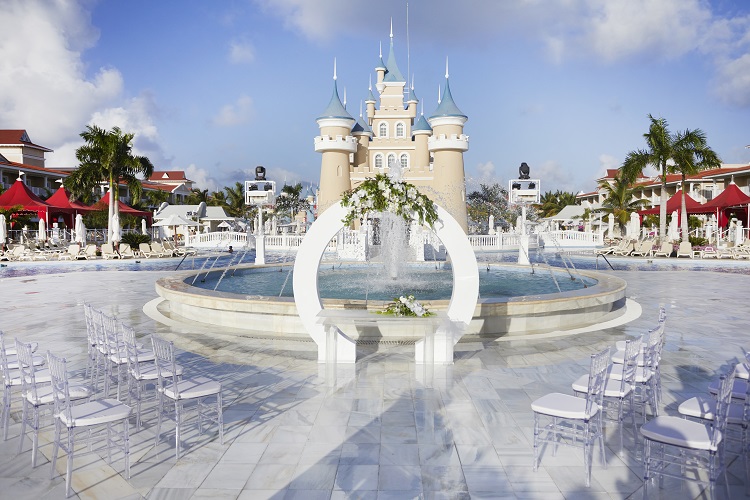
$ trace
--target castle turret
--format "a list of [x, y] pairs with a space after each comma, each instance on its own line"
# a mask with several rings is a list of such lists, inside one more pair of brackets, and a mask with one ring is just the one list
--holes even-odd
[[371, 126], [375, 115], [375, 111], [376, 99], [372, 91], [371, 79], [368, 89], [369, 89], [368, 95], [366, 101], [365, 99], [366, 109], [367, 123]]
[[409, 96], [407, 100], [407, 109], [409, 113], [409, 117], [412, 119], [415, 119], [417, 115], [417, 108], [419, 101], [414, 90], [413, 79], [412, 77], [412, 83], [410, 89]]
[[358, 140], [357, 149], [354, 155], [353, 167], [368, 170], [369, 168], [369, 144], [373, 136], [372, 130], [363, 116], [360, 105], [360, 112], [359, 119], [352, 129], [352, 135]]
[[428, 144], [428, 140], [433, 131], [423, 114], [422, 114], [412, 129], [412, 135], [414, 139], [415, 149], [413, 164], [417, 167], [429, 167], [430, 159]]
[[380, 93], [384, 87], [383, 82], [387, 69], [382, 57], [382, 42], [379, 49], [379, 60], [378, 65], [375, 69], [377, 77], [376, 82], [376, 88]]
[[314, 139], [315, 151], [322, 153], [320, 184], [320, 194], [318, 202], [318, 213], [321, 213], [334, 203], [340, 199], [343, 192], [351, 188], [349, 155], [356, 152], [358, 143], [356, 138], [351, 135], [352, 127], [355, 123], [355, 119], [349, 114], [339, 98], [336, 81], [336, 71], [334, 62], [334, 85], [332, 97], [327, 107], [316, 120], [320, 128], [320, 135]]
[[442, 98], [435, 112], [428, 120], [433, 132], [432, 136], [428, 140], [428, 149], [433, 156], [434, 188], [438, 193], [442, 193], [444, 199], [436, 201], [445, 207], [457, 220], [464, 230], [468, 232], [463, 154], [469, 147], [468, 137], [463, 132], [463, 127], [468, 118], [456, 105], [452, 97], [449, 84], [448, 66], [446, 61], [446, 80]]

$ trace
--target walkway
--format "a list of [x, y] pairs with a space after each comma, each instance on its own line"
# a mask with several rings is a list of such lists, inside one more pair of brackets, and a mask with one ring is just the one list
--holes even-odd
[[[0, 279], [3, 306], [0, 325], [8, 337], [39, 341], [41, 354], [49, 350], [67, 357], [79, 370], [85, 361], [85, 331], [82, 304], [86, 300], [134, 326], [141, 336], [154, 332], [174, 339], [185, 351], [178, 358], [190, 373], [204, 373], [224, 383], [226, 442], [222, 447], [214, 430], [200, 437], [193, 428], [187, 434], [188, 451], [176, 464], [173, 445], [166, 441], [153, 448], [153, 412], [146, 415], [143, 431], [133, 432], [132, 479], [124, 480], [122, 459], [110, 466], [95, 456], [76, 460], [74, 489], [80, 498], [129, 498], [172, 499], [209, 497], [216, 499], [307, 498], [544, 498], [640, 498], [642, 469], [632, 452], [632, 441], [623, 457], [618, 456], [619, 437], [611, 428], [608, 433], [607, 470], [596, 459], [591, 488], [585, 488], [581, 450], [560, 450], [556, 458], [547, 453], [538, 472], [532, 472], [532, 413], [528, 403], [548, 391], [572, 392], [569, 383], [586, 371], [590, 354], [630, 335], [640, 334], [655, 323], [659, 302], [666, 305], [668, 315], [663, 370], [665, 411], [674, 414], [677, 402], [705, 391], [706, 384], [743, 357], [743, 347], [750, 347], [746, 306], [750, 299], [750, 278], [744, 275], [688, 271], [653, 272], [625, 271], [612, 273], [629, 281], [629, 297], [643, 305], [642, 317], [624, 326], [575, 336], [541, 340], [459, 344], [455, 364], [446, 373], [427, 373], [413, 364], [411, 349], [391, 346], [368, 354], [351, 370], [330, 371], [316, 363], [312, 344], [259, 341], [241, 345], [202, 326], [179, 329], [156, 324], [142, 312], [142, 305], [155, 297], [154, 282], [166, 272], [100, 271]], [[49, 479], [50, 434], [43, 436], [39, 465], [32, 471], [28, 440], [21, 456], [16, 456], [20, 426], [14, 424], [8, 441], [0, 444], [0, 489], [4, 498], [64, 498], [64, 476]], [[699, 488], [666, 479], [660, 498], [695, 498]], [[733, 498], [744, 496], [744, 475], [736, 462], [730, 469]]]

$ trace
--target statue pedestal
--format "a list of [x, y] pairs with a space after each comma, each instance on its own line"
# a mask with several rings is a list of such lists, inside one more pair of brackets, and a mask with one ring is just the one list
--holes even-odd
[[255, 260], [255, 265], [265, 265], [265, 235], [261, 233], [261, 234], [257, 235], [255, 239], [256, 239], [255, 249], [256, 253]]

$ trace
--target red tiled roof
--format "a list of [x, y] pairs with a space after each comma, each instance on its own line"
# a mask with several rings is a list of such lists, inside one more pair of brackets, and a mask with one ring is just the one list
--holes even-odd
[[166, 180], [175, 181], [183, 181], [187, 180], [186, 176], [184, 171], [178, 170], [174, 170], [172, 171], [154, 171], [152, 175], [148, 180], [151, 181], [162, 181]]
[[0, 144], [9, 145], [25, 145], [30, 146], [50, 152], [54, 150], [32, 143], [29, 139], [25, 129], [20, 129], [18, 130], [0, 130]]

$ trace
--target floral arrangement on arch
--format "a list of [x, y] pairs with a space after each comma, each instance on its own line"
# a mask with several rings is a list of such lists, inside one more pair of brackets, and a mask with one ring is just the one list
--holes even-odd
[[344, 192], [341, 201], [341, 205], [350, 209], [343, 221], [346, 226], [356, 220], [363, 219], [371, 212], [383, 212], [388, 211], [401, 216], [409, 223], [415, 220], [432, 226], [437, 219], [437, 209], [434, 203], [426, 196], [420, 193], [414, 185], [401, 181], [394, 181], [384, 174], [378, 174], [373, 178], [367, 179], [355, 189]]
[[434, 313], [430, 311], [415, 299], [414, 295], [395, 297], [393, 302], [387, 303], [383, 311], [378, 311], [377, 314], [389, 315], [399, 317], [425, 317], [434, 316]]

